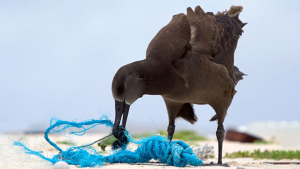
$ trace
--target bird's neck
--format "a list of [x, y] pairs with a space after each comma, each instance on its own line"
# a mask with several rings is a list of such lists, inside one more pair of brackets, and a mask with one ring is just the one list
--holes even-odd
[[145, 83], [145, 87], [144, 94], [155, 95], [162, 95], [168, 92], [170, 89], [172, 85], [172, 73], [169, 72], [170, 70], [167, 66], [162, 63], [160, 63], [153, 59], [146, 59], [144, 60], [138, 61], [131, 64], [135, 64], [134, 65], [132, 70], [134, 70], [134, 74], [138, 75], [141, 79], [143, 79]]

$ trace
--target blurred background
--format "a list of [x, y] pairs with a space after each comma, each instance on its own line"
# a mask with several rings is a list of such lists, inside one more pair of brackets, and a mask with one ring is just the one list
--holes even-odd
[[[97, 119], [103, 114], [107, 114], [114, 121], [114, 102], [111, 92], [111, 83], [114, 75], [120, 67], [131, 62], [144, 59], [148, 44], [158, 31], [169, 22], [174, 14], [186, 13], [186, 8], [200, 5], [205, 12], [214, 12], [227, 10], [232, 5], [242, 5], [244, 9], [240, 16], [241, 21], [249, 23], [244, 28], [244, 32], [239, 41], [235, 56], [235, 64], [240, 70], [248, 75], [236, 87], [237, 93], [228, 112], [224, 125], [225, 129], [236, 128], [246, 131], [259, 132], [271, 126], [273, 133], [293, 129], [292, 135], [300, 134], [299, 112], [300, 96], [300, 59], [299, 55], [300, 33], [300, 15], [299, 11], [300, 1], [245, 1], [238, 0], [222, 1], [202, 1], [198, 0], [188, 1], [97, 1], [82, 1], [76, 0], [54, 1], [0, 0], [0, 133], [15, 133], [42, 130], [49, 126], [49, 121], [52, 117], [71, 121], [75, 120], [81, 121], [93, 118]], [[129, 131], [133, 133], [142, 132], [153, 132], [160, 129], [167, 130], [168, 120], [167, 113], [163, 99], [159, 96], [144, 96], [131, 106], [127, 124]], [[195, 105], [195, 110], [199, 120], [194, 126], [182, 120], [176, 121], [176, 130], [189, 129], [205, 135], [215, 135], [217, 124], [208, 120], [215, 114], [211, 107]], [[262, 135], [271, 135], [272, 132], [263, 132]]]

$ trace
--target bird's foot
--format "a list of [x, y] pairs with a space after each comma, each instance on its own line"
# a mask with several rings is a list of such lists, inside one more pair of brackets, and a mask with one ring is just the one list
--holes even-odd
[[128, 144], [129, 141], [127, 137], [127, 132], [125, 128], [121, 126], [119, 126], [117, 130], [113, 132], [113, 136], [119, 140], [115, 140], [112, 145], [112, 149], [115, 150], [120, 148], [125, 149], [127, 144]]
[[215, 164], [212, 162], [208, 164], [203, 164], [200, 166], [218, 166], [227, 167], [231, 167], [227, 164]]

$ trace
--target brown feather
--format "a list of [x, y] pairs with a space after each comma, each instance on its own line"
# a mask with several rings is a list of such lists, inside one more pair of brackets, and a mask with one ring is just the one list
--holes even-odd
[[187, 121], [191, 123], [191, 124], [195, 124], [193, 123], [197, 122], [198, 119], [195, 113], [194, 112], [193, 105], [189, 103], [185, 103], [180, 110], [177, 115], [176, 118], [182, 118]]
[[237, 84], [239, 80], [242, 80], [243, 78], [243, 76], [247, 75], [245, 74], [239, 70], [236, 66], [234, 66], [234, 70], [236, 81], [235, 83]]
[[239, 37], [243, 31], [242, 29], [243, 23], [239, 20], [238, 16], [243, 8], [238, 6], [232, 6], [227, 13], [219, 13], [215, 15], [212, 13], [207, 13], [205, 14], [201, 8], [197, 6], [194, 13], [191, 8], [187, 8], [187, 16], [191, 29], [191, 38], [190, 42], [193, 50], [199, 53], [207, 54], [213, 57], [213, 62], [224, 65], [227, 68], [229, 76], [234, 80], [234, 53], [237, 43]]
[[186, 15], [182, 14], [177, 14], [179, 15], [174, 15], [171, 21], [157, 33], [148, 46], [146, 53], [146, 58], [158, 58], [161, 60], [166, 60], [166, 63], [172, 63], [172, 61], [180, 58], [185, 51], [190, 39], [190, 29]]
[[210, 122], [218, 120], [217, 117], [217, 115], [215, 115], [208, 121], [212, 121]]

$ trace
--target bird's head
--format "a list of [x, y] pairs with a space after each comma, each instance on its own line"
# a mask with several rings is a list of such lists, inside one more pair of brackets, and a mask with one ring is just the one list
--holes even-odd
[[121, 119], [123, 115], [122, 123], [122, 127], [125, 128], [128, 114], [130, 105], [132, 105], [138, 98], [142, 97], [145, 93], [145, 89], [146, 85], [144, 75], [143, 77], [143, 72], [140, 68], [140, 66], [137, 66], [137, 63], [131, 63], [133, 64], [126, 65], [120, 68], [115, 75], [112, 84], [112, 91], [113, 97], [115, 101], [115, 122], [113, 128], [113, 132], [118, 130], [121, 120]]

